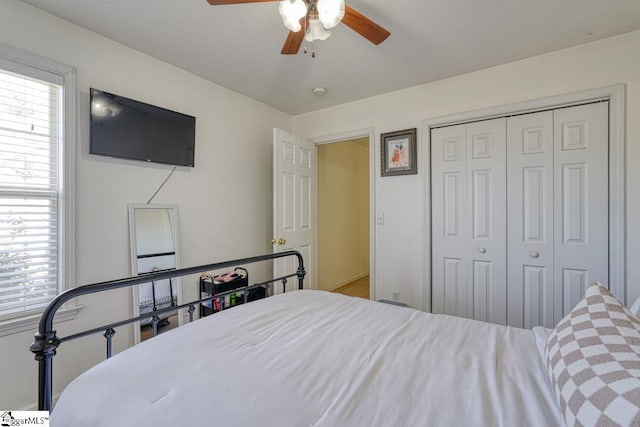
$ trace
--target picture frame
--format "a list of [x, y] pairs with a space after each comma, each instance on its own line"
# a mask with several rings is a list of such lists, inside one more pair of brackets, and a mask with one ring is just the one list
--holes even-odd
[[409, 129], [391, 132], [381, 134], [381, 176], [391, 176], [417, 174], [417, 142], [416, 140], [417, 128]]

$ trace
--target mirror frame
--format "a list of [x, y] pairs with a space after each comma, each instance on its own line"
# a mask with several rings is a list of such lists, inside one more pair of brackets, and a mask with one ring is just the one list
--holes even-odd
[[[135, 213], [136, 209], [163, 209], [170, 210], [172, 214], [171, 223], [173, 234], [175, 258], [175, 269], [181, 268], [178, 223], [178, 206], [171, 204], [128, 204], [131, 266], [131, 272], [132, 276], [138, 276], [138, 270], [137, 246], [136, 236]], [[133, 305], [133, 317], [140, 316], [139, 305], [139, 286], [132, 287]], [[177, 301], [178, 306], [182, 303], [182, 291], [180, 278], [173, 278], [176, 287]], [[140, 322], [134, 322], [134, 345], [141, 342]], [[183, 325], [183, 310], [177, 310], [178, 327]]]

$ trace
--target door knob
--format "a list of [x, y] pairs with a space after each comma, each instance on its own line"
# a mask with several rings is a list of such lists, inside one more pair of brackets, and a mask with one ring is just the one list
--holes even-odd
[[530, 257], [534, 258], [538, 258], [539, 257], [539, 253], [537, 252], [531, 252], [530, 255]]
[[282, 246], [286, 244], [286, 239], [282, 238], [278, 238], [277, 240], [275, 238], [271, 239], [271, 245], [277, 245], [275, 244]]
[[484, 254], [485, 252], [486, 254], [486, 250], [485, 248], [481, 248], [480, 247], [479, 252]]

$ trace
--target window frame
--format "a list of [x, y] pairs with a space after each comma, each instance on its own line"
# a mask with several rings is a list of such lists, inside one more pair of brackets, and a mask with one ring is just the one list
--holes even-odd
[[[40, 56], [5, 45], [0, 44], [0, 69], [62, 85], [62, 119], [61, 128], [63, 135], [58, 151], [59, 161], [58, 204], [58, 258], [57, 263], [59, 267], [57, 281], [58, 294], [71, 287], [75, 282], [75, 169], [77, 97], [76, 86], [76, 72], [74, 68]], [[42, 310], [30, 310], [19, 313], [0, 315], [0, 336], [11, 334], [32, 329], [39, 319]], [[71, 320], [81, 307], [72, 304], [64, 307], [61, 313], [61, 320]]]

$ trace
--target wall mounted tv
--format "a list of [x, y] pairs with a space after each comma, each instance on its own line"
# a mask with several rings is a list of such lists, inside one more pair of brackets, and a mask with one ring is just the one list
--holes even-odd
[[91, 88], [90, 93], [90, 153], [103, 156], [194, 167], [195, 137], [195, 117], [179, 113], [103, 91]]

